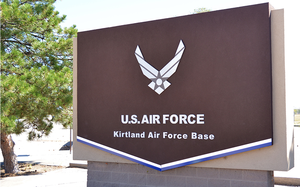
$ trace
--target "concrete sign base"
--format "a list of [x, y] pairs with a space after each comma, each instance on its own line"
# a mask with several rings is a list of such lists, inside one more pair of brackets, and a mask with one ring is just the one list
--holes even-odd
[[137, 164], [106, 163], [103, 162], [88, 162], [88, 187], [109, 186], [137, 186], [141, 187], [152, 186], [178, 186], [182, 187], [185, 186], [189, 187], [193, 186], [214, 187], [251, 186], [270, 187], [274, 187], [274, 180], [273, 171], [242, 170], [232, 169], [204, 168], [188, 167], [190, 166], [183, 167], [162, 172], [157, 171], [148, 167]]

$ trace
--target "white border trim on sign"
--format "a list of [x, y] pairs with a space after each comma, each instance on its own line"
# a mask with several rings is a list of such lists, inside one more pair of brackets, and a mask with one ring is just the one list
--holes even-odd
[[84, 138], [79, 136], [77, 136], [77, 141], [82, 143], [93, 147], [113, 154], [130, 160], [157, 170], [162, 171], [175, 168], [184, 166], [192, 164], [209, 160], [226, 156], [251, 150], [265, 147], [273, 145], [272, 144], [272, 138], [268, 139], [243, 145], [210, 153], [190, 158], [177, 161], [168, 163], [161, 165], [155, 163], [135, 156], [109, 147], [95, 142]]

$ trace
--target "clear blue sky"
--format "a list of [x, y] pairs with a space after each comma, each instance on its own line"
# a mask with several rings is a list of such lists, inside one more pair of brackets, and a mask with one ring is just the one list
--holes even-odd
[[[84, 1], [80, 0], [57, 0], [56, 5], [57, 10], [62, 14], [68, 15], [65, 25], [76, 24], [80, 32], [81, 31], [126, 24], [159, 19], [184, 15], [192, 13], [194, 9], [204, 7], [213, 10], [217, 10], [261, 3], [265, 3], [267, 1], [257, 0], [204, 0], [132, 0], [86, 0]], [[293, 2], [288, 0], [273, 0], [269, 2], [276, 8], [285, 8], [290, 5], [293, 3], [285, 3], [288, 2]], [[295, 2], [300, 0], [294, 0]], [[300, 5], [298, 1], [297, 5]]]
[[286, 75], [288, 94], [288, 99], [292, 99], [292, 105], [297, 108], [300, 108], [300, 60], [298, 56], [300, 48], [300, 16], [299, 12], [300, 2], [299, 0], [272, 0], [268, 1], [254, 0], [84, 0], [59, 0], [55, 3], [56, 9], [62, 14], [67, 15], [67, 20], [61, 25], [64, 27], [68, 27], [74, 24], [76, 25], [79, 31], [83, 31], [133, 23], [179, 16], [190, 14], [196, 9], [202, 7], [213, 10], [217, 10], [269, 2], [274, 8], [279, 9], [284, 8], [285, 12], [285, 33], [286, 69]]

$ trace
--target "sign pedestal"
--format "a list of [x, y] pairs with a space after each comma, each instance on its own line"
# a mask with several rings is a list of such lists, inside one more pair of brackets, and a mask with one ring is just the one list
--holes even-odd
[[161, 172], [145, 166], [138, 164], [110, 163], [88, 161], [88, 187], [107, 186], [141, 186], [139, 187], [148, 186], [178, 186], [182, 187], [186, 186], [217, 187], [221, 186], [225, 187], [244, 186], [254, 186], [269, 187], [274, 186], [274, 180], [273, 171], [242, 170], [234, 169], [206, 168], [199, 168], [187, 166]]

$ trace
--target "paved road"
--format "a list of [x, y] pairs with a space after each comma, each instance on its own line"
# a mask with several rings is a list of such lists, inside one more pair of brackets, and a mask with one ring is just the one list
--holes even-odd
[[14, 177], [10, 177], [2, 179], [0, 181], [1, 186], [6, 187], [58, 187], [56, 186], [63, 187], [86, 187], [87, 185], [87, 169], [73, 168], [67, 168], [65, 169], [57, 170], [45, 173], [38, 175], [20, 176]]

